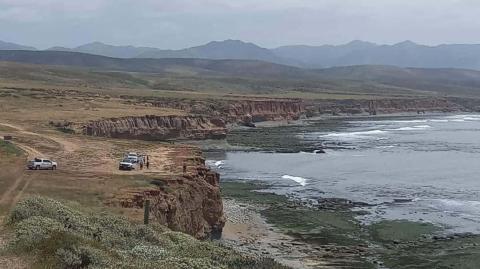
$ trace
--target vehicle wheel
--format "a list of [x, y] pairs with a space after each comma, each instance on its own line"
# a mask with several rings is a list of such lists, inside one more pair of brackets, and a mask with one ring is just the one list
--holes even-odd
[[52, 170], [56, 170], [56, 166], [52, 166]]
[[35, 170], [40, 170], [40, 166], [37, 165], [35, 168]]

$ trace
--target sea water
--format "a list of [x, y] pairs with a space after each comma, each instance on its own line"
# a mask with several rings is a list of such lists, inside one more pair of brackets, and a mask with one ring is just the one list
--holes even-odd
[[[443, 226], [451, 231], [480, 233], [480, 115], [467, 114], [465, 115], [444, 115], [409, 117], [404, 116], [394, 117], [335, 119], [320, 119], [307, 122], [304, 126], [284, 126], [272, 128], [243, 129], [233, 132], [227, 140], [235, 145], [256, 150], [226, 152], [210, 156], [209, 164], [220, 172], [223, 180], [259, 180], [269, 183], [275, 192], [312, 200], [325, 197], [345, 198], [357, 202], [364, 202], [371, 205], [360, 209], [371, 212], [360, 219], [369, 222], [385, 219], [401, 219], [431, 222]], [[323, 148], [326, 153], [317, 155], [315, 148]], [[290, 147], [293, 153], [281, 153]], [[275, 148], [282, 148], [280, 152]]]

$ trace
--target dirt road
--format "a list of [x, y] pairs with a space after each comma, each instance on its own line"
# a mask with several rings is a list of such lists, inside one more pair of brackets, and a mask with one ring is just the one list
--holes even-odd
[[[16, 202], [20, 200], [33, 181], [40, 176], [43, 180], [63, 177], [61, 184], [69, 185], [68, 180], [76, 180], [109, 178], [113, 176], [170, 175], [177, 172], [179, 166], [175, 160], [189, 155], [188, 150], [181, 147], [174, 147], [170, 145], [155, 143], [149, 143], [140, 141], [99, 139], [84, 136], [66, 135], [49, 130], [32, 131], [8, 122], [0, 122], [0, 136], [11, 134], [14, 138], [12, 142], [26, 153], [28, 159], [38, 158], [51, 158], [59, 163], [57, 171], [29, 171], [25, 169], [26, 162], [25, 158], [13, 164], [9, 164], [9, 172], [1, 171], [4, 175], [4, 189], [0, 197], [0, 207], [8, 211]], [[134, 151], [149, 155], [150, 169], [130, 171], [118, 171], [118, 162], [122, 157], [123, 152]]]

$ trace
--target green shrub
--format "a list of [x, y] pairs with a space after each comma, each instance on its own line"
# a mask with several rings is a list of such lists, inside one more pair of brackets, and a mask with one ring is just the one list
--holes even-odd
[[133, 223], [124, 218], [103, 213], [92, 216], [66, 206], [59, 202], [51, 199], [40, 197], [35, 197], [19, 202], [9, 216], [9, 224], [15, 231], [15, 239], [10, 242], [10, 249], [18, 253], [33, 254], [37, 256], [41, 268], [79, 269], [88, 268], [123, 268], [127, 269], [146, 268], [193, 269], [208, 269], [213, 268], [224, 269], [231, 268], [235, 269], [262, 268], [268, 269], [277, 268], [285, 268], [272, 261], [266, 262], [243, 255], [219, 245], [213, 243], [200, 241], [186, 234], [171, 231], [160, 225], [147, 226]]
[[51, 237], [53, 233], [63, 232], [64, 228], [62, 224], [54, 220], [47, 218], [36, 216], [23, 220], [22, 220], [16, 225], [15, 230], [15, 239], [10, 243], [18, 248], [25, 249], [33, 249], [38, 246], [39, 243]]
[[11, 155], [19, 156], [22, 155], [22, 150], [20, 149], [12, 143], [8, 141], [5, 141], [0, 138], [0, 154]]

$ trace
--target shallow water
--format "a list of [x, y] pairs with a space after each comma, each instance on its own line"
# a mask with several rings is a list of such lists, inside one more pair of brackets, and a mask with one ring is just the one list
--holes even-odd
[[323, 120], [311, 121], [308, 126], [300, 127], [296, 126], [261, 129], [242, 130], [233, 133], [230, 142], [239, 143], [246, 147], [252, 146], [262, 149], [262, 141], [265, 141], [263, 150], [270, 151], [279, 146], [283, 149], [288, 148], [326, 148], [326, 154], [304, 153], [275, 153], [262, 151], [250, 152], [230, 152], [209, 156], [209, 164], [220, 172], [223, 179], [247, 179], [260, 180], [272, 183], [276, 192], [293, 194], [305, 198], [336, 197], [375, 204], [365, 209], [373, 213], [362, 218], [365, 222], [383, 219], [396, 219], [423, 220], [443, 225], [453, 231], [480, 233], [480, 115], [364, 118], [341, 120]]

